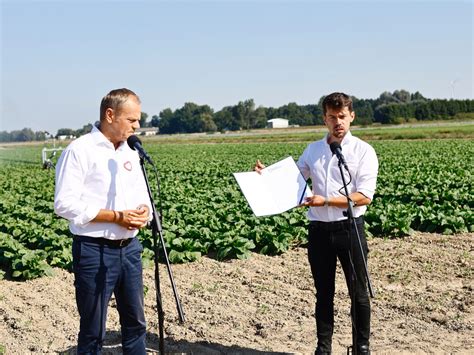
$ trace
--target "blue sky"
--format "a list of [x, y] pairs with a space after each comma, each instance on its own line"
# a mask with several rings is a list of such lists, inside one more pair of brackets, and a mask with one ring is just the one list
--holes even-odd
[[334, 91], [342, 91], [360, 98], [376, 98], [384, 91], [403, 89], [413, 92], [418, 91], [430, 98], [473, 99], [473, 1], [440, 0], [302, 1], [224, 1], [61, 1], [1, 0], [1, 114], [0, 129], [9, 131], [26, 127], [55, 133], [60, 128], [78, 128], [97, 120], [100, 100], [111, 89], [125, 87], [133, 90], [142, 98], [142, 110], [151, 117], [166, 108], [178, 109], [186, 102], [209, 105], [215, 110], [252, 97], [257, 105], [277, 107], [292, 102], [300, 104], [316, 103], [320, 97]]

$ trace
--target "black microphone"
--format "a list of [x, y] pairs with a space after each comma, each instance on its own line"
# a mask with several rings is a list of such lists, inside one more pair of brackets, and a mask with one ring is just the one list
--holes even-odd
[[337, 142], [334, 142], [330, 144], [330, 149], [332, 153], [336, 155], [338, 159], [343, 165], [346, 170], [349, 171], [348, 167], [343, 156], [342, 151], [341, 145]]
[[137, 150], [140, 156], [140, 157], [145, 159], [152, 165], [154, 165], [153, 161], [143, 148], [141, 144], [141, 140], [135, 135], [132, 135], [128, 137], [127, 142], [128, 146], [133, 150]]

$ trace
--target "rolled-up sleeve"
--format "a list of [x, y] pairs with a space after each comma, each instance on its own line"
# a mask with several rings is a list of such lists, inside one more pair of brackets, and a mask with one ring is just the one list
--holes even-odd
[[357, 176], [356, 186], [356, 191], [361, 193], [365, 196], [372, 200], [375, 192], [378, 172], [378, 160], [375, 151], [371, 146], [367, 146], [365, 153], [361, 158]]
[[87, 224], [95, 218], [100, 211], [100, 207], [91, 205], [81, 201], [81, 197], [86, 171], [86, 167], [82, 164], [79, 156], [72, 150], [66, 149], [62, 154], [56, 166], [56, 180], [55, 191], [54, 210], [57, 215], [66, 219], [75, 225], [82, 226]]

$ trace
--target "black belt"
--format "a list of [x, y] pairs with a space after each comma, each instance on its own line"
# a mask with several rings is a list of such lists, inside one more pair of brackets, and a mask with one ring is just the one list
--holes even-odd
[[74, 235], [74, 240], [81, 242], [87, 242], [94, 243], [100, 245], [104, 245], [116, 248], [121, 248], [125, 247], [131, 243], [135, 238], [129, 238], [125, 239], [113, 240], [105, 238], [99, 238], [95, 237], [83, 236]]
[[[310, 226], [313, 226], [324, 230], [331, 231], [340, 230], [348, 227], [348, 219], [342, 220], [330, 222], [314, 221], [310, 221]], [[364, 220], [363, 216], [360, 216], [356, 218], [355, 219], [356, 224], [363, 224]]]

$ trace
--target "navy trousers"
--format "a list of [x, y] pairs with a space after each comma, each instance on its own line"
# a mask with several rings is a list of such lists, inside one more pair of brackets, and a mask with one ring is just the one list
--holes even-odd
[[[334, 323], [334, 303], [336, 263], [338, 258], [344, 272], [349, 293], [352, 294], [350, 286], [351, 265], [349, 255], [353, 243], [354, 258], [353, 260], [356, 276], [355, 305], [356, 312], [357, 346], [369, 345], [370, 325], [370, 307], [363, 261], [354, 228], [351, 225], [351, 234], [346, 221], [334, 223], [313, 222], [309, 224], [308, 247], [308, 257], [316, 289], [316, 321], [318, 344], [318, 351], [325, 353], [331, 352]], [[366, 261], [368, 250], [364, 229], [364, 219], [360, 216], [357, 220], [357, 229], [360, 235], [363, 253]]]
[[107, 311], [108, 303], [113, 292], [115, 296], [120, 319], [122, 340], [122, 349], [124, 354], [146, 354], [145, 346], [146, 328], [144, 313], [144, 301], [141, 254], [143, 249], [137, 238], [125, 247], [114, 247], [81, 240], [81, 237], [75, 237], [72, 248], [73, 256], [73, 269], [75, 277], [76, 302], [80, 318], [80, 327], [77, 350], [77, 354], [100, 354], [105, 336]]

